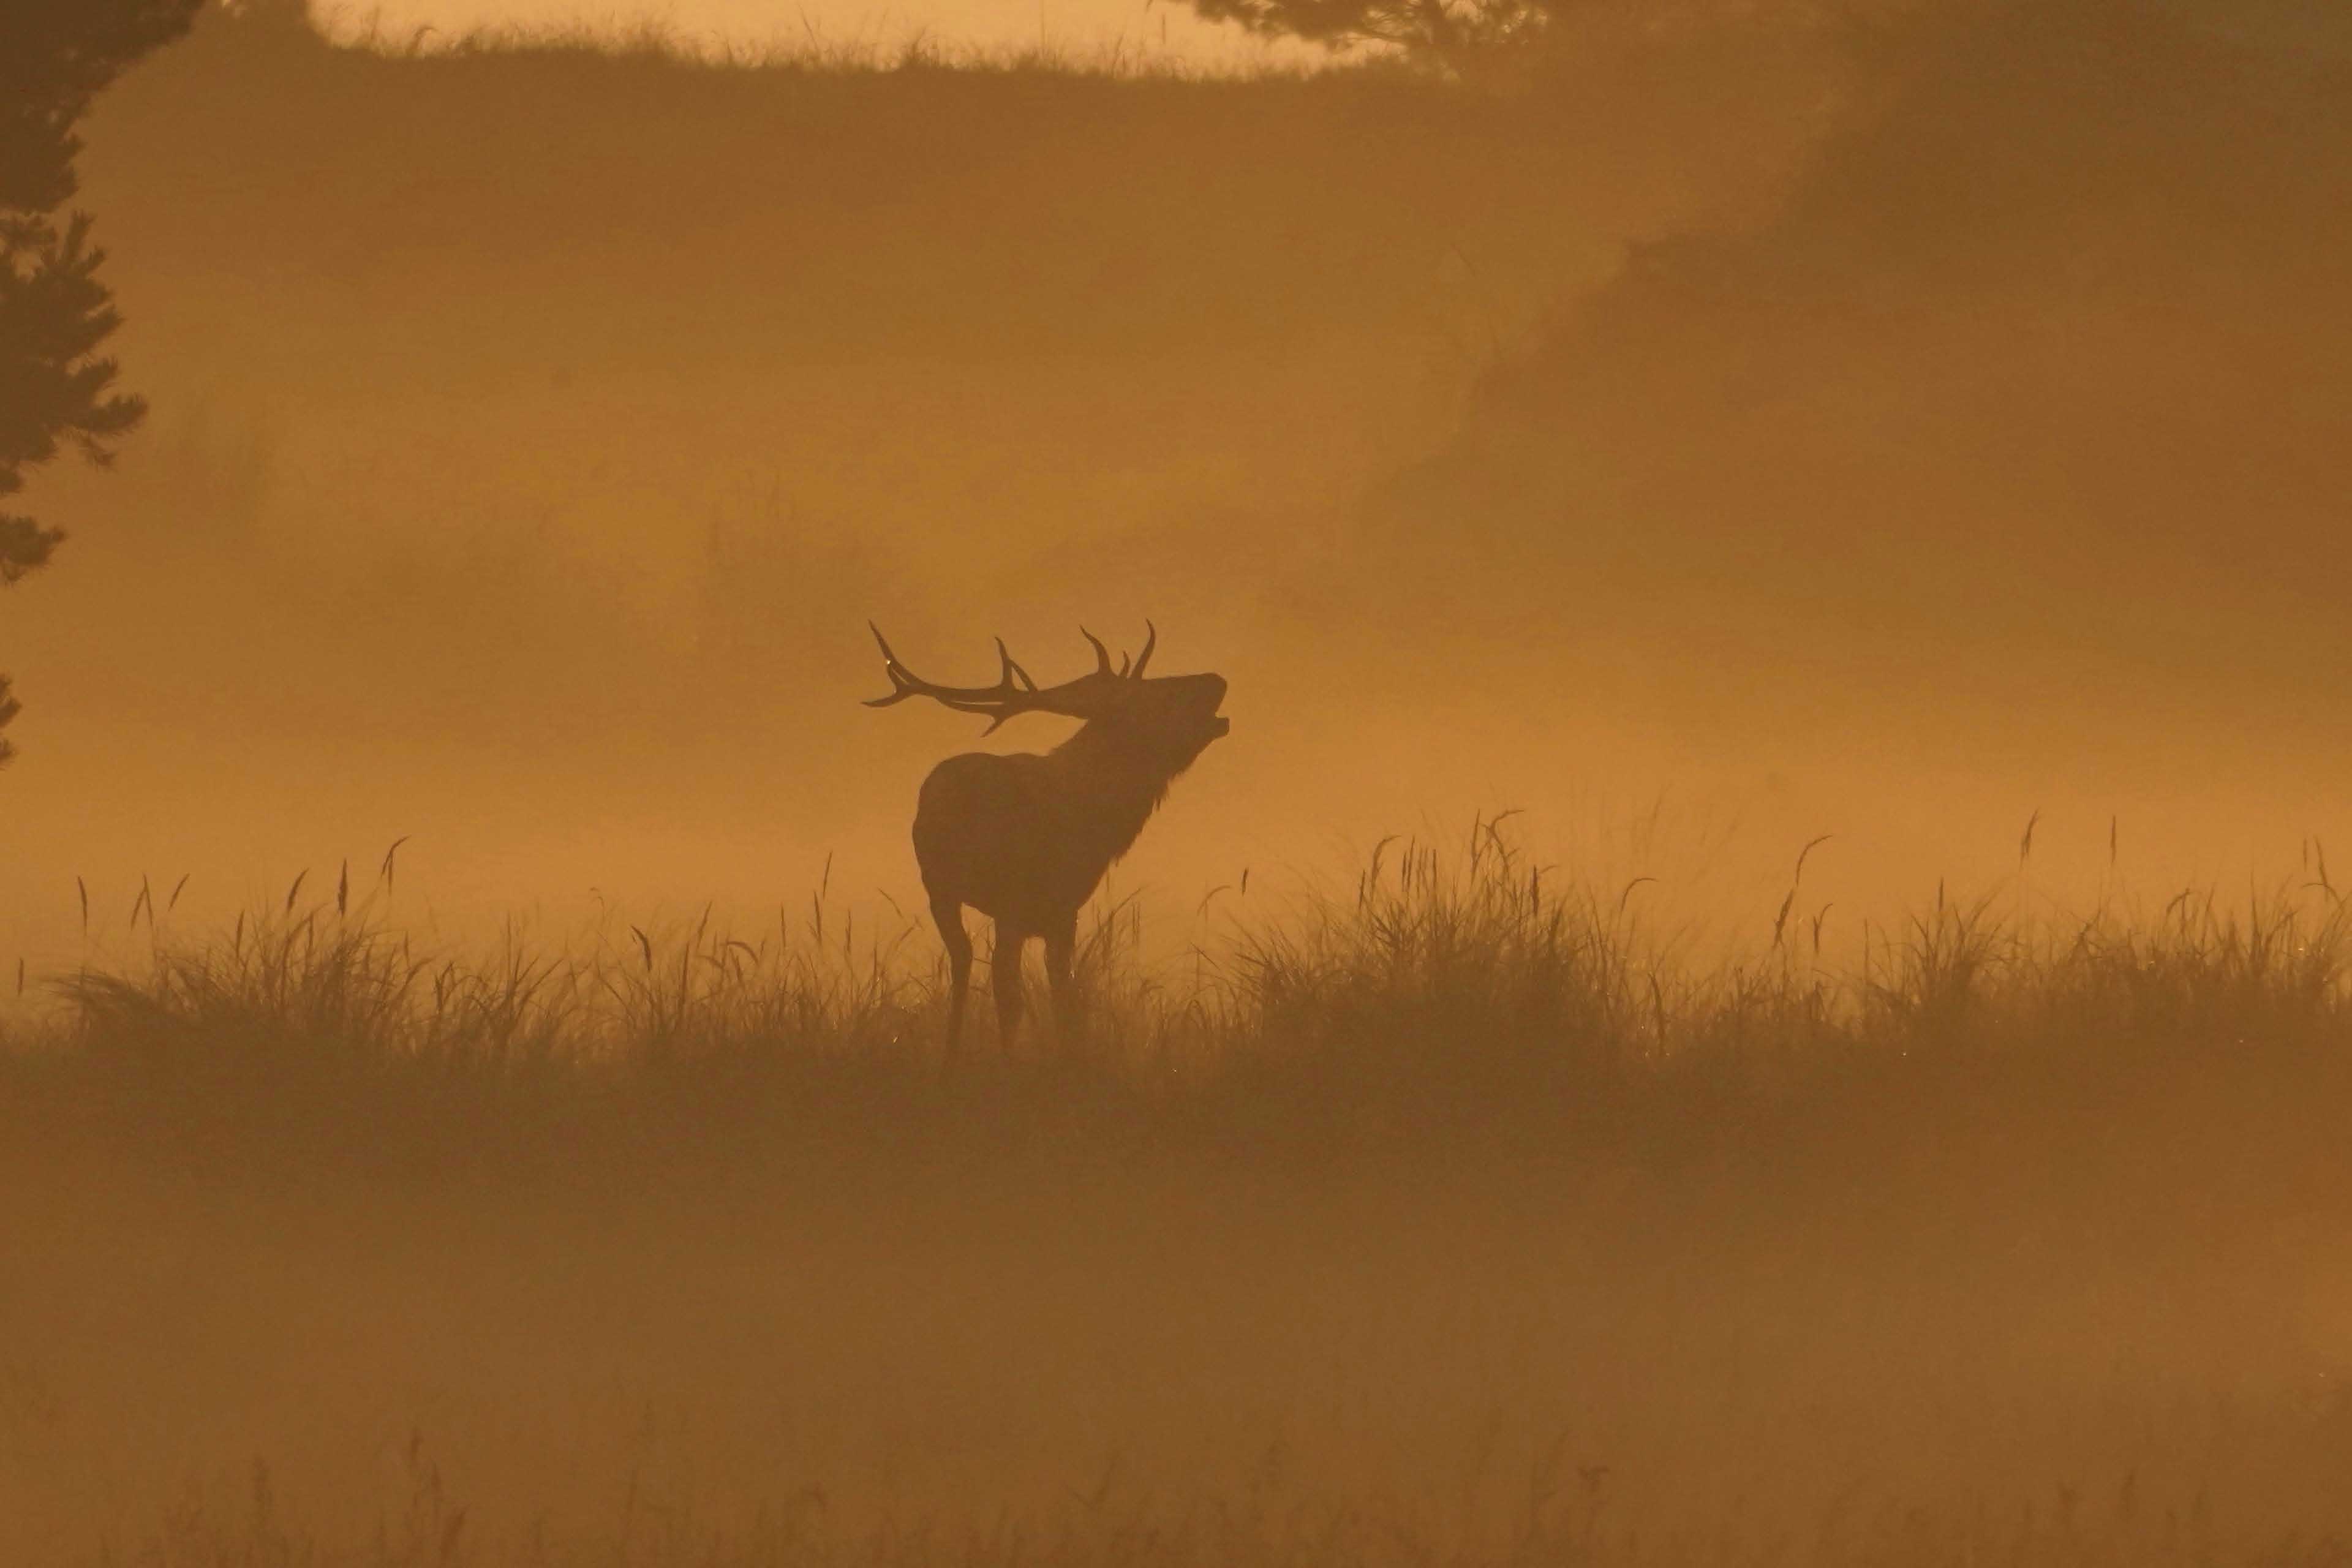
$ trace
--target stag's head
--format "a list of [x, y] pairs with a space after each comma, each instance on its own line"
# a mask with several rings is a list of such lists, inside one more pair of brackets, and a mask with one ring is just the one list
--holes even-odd
[[1097, 659], [1095, 670], [1055, 686], [1040, 688], [997, 638], [1001, 678], [993, 687], [951, 688], [922, 680], [901, 663], [877, 628], [872, 627], [893, 690], [866, 704], [885, 708], [913, 697], [928, 697], [953, 710], [988, 715], [990, 733], [1010, 718], [1031, 711], [1083, 719], [1090, 731], [1179, 770], [1230, 729], [1229, 721], [1218, 712], [1228, 689], [1224, 679], [1213, 673], [1154, 677], [1146, 673], [1156, 645], [1156, 630], [1147, 622], [1147, 639], [1140, 654], [1114, 667], [1106, 645], [1081, 627]]

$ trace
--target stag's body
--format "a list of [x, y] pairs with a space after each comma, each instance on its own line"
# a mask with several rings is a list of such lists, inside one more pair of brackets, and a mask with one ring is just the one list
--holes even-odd
[[992, 985], [1002, 1042], [1011, 1044], [1025, 1010], [1020, 961], [1031, 937], [1044, 939], [1056, 1024], [1066, 1032], [1076, 1021], [1072, 973], [1078, 914], [1110, 867], [1130, 848], [1172, 783], [1228, 725], [1217, 713], [1227, 686], [1214, 674], [1145, 679], [1150, 644], [1130, 673], [1112, 670], [1099, 644], [1096, 674], [1040, 692], [1007, 655], [998, 689], [940, 689], [908, 676], [882, 645], [895, 689], [887, 703], [910, 695], [929, 695], [962, 710], [990, 712], [1000, 721], [1016, 712], [1040, 710], [1083, 717], [1087, 722], [1067, 742], [1045, 754], [968, 753], [945, 760], [925, 779], [912, 835], [921, 877], [951, 965], [948, 1048], [959, 1044], [973, 952], [961, 912], [969, 905], [996, 922]]

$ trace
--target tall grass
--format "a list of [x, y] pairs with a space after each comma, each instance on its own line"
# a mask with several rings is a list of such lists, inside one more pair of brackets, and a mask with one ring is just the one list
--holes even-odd
[[[2008, 893], [1964, 901], [1945, 894], [1893, 928], [1866, 930], [1855, 963], [1823, 952], [1820, 921], [1788, 904], [1748, 954], [1704, 963], [1643, 921], [1634, 885], [1598, 888], [1528, 858], [1503, 816], [1477, 819], [1456, 843], [1397, 837], [1381, 841], [1343, 883], [1310, 882], [1270, 913], [1230, 921], [1173, 959], [1149, 963], [1132, 902], [1098, 904], [1081, 950], [1086, 1037], [1058, 1037], [1049, 1024], [1005, 1057], [983, 1048], [964, 1068], [984, 1071], [1017, 1058], [1083, 1059], [1119, 1074], [1161, 1076], [1173, 1061], [1197, 1087], [1254, 1058], [1371, 1054], [1457, 1066], [1467, 1054], [1555, 1061], [1591, 1077], [1628, 1079], [1666, 1070], [1694, 1057], [1807, 1045], [1822, 1055], [2047, 1047], [2061, 1038], [2337, 1042], [2347, 1024], [2352, 912], [2326, 881], [2290, 882], [2231, 902], [2212, 889], [2185, 889], [2152, 909], [2110, 897], [2087, 914], [2032, 913]], [[61, 1007], [16, 1044], [100, 1051], [178, 1038], [318, 1047], [380, 1061], [617, 1068], [688, 1052], [898, 1056], [932, 1066], [944, 1009], [943, 971], [929, 926], [894, 908], [878, 925], [820, 889], [762, 931], [697, 921], [650, 930], [610, 915], [579, 937], [538, 950], [514, 926], [486, 949], [424, 948], [381, 914], [378, 896], [351, 899], [347, 877], [338, 896], [300, 906], [300, 886], [212, 936], [158, 935], [144, 966], [80, 969], [47, 982]]]
[[1559, 1445], [1513, 1479], [1520, 1500], [1491, 1527], [1462, 1531], [1402, 1508], [1301, 1508], [1265, 1480], [1233, 1498], [1180, 1503], [1125, 1495], [1116, 1464], [1089, 1489], [1076, 1489], [1043, 1517], [1000, 1516], [984, 1526], [919, 1519], [854, 1535], [833, 1527], [822, 1492], [803, 1495], [747, 1536], [706, 1532], [666, 1511], [639, 1520], [634, 1508], [611, 1538], [565, 1550], [536, 1536], [521, 1547], [485, 1548], [465, 1509], [446, 1497], [437, 1469], [411, 1445], [409, 1500], [398, 1518], [382, 1522], [371, 1548], [341, 1551], [287, 1515], [274, 1497], [267, 1467], [256, 1467], [248, 1498], [214, 1509], [184, 1505], [130, 1558], [102, 1557], [110, 1568], [454, 1568], [475, 1563], [616, 1565], [620, 1568], [921, 1568], [950, 1563], [962, 1568], [1424, 1568], [1440, 1562], [1464, 1568], [1656, 1563], [1768, 1568], [1800, 1561], [1829, 1568], [1923, 1568], [1998, 1562], [2018, 1568], [2219, 1567], [2242, 1563], [2273, 1568], [2336, 1568], [2347, 1550], [2332, 1533], [2249, 1534], [2218, 1526], [2202, 1502], [2186, 1509], [2145, 1501], [2135, 1476], [2090, 1496], [2074, 1485], [2011, 1506], [1943, 1510], [1885, 1502], [1832, 1505], [1803, 1532], [1695, 1519], [1659, 1538], [1624, 1528], [1612, 1516], [1608, 1466], [1570, 1463]]
[[1810, 1148], [1887, 1121], [1931, 1124], [1962, 1106], [2018, 1126], [2040, 1126], [2062, 1101], [2083, 1114], [2186, 1081], [2298, 1097], [2301, 1117], [2342, 1108], [2352, 1049], [2346, 906], [2322, 881], [2229, 901], [2187, 891], [2147, 910], [2116, 897], [2086, 915], [2034, 914], [2014, 897], [1937, 900], [1897, 928], [1869, 931], [1851, 962], [1822, 949], [1821, 921], [1790, 903], [1746, 954], [1703, 961], [1677, 931], [1651, 929], [1635, 886], [1601, 889], [1530, 861], [1498, 818], [1453, 842], [1384, 841], [1345, 882], [1311, 885], [1288, 900], [1208, 900], [1210, 936], [1173, 957], [1149, 960], [1133, 905], [1101, 908], [1081, 952], [1082, 1028], [1034, 1027], [1010, 1052], [986, 1037], [957, 1061], [940, 1058], [944, 971], [929, 927], [898, 914], [862, 921], [824, 889], [761, 931], [697, 921], [648, 930], [614, 918], [565, 942], [537, 946], [516, 930], [475, 951], [421, 947], [363, 897], [299, 906], [292, 894], [215, 937], [159, 936], [144, 965], [83, 969], [49, 981], [56, 1007], [15, 1033], [4, 1070], [20, 1080], [70, 1084], [100, 1119], [117, 1090], [184, 1115], [256, 1110], [298, 1091], [327, 1095], [362, 1123], [383, 1095], [413, 1096], [402, 1137], [458, 1112], [494, 1142], [538, 1109], [589, 1099], [626, 1112], [639, 1132], [687, 1147], [751, 1127], [845, 1136], [922, 1116], [968, 1129], [974, 1118], [1087, 1115], [1150, 1138], [1251, 1134], [1288, 1148], [1384, 1147], [1475, 1135], [1497, 1148], [1613, 1159], [1633, 1148], [1694, 1152], [1803, 1125]]

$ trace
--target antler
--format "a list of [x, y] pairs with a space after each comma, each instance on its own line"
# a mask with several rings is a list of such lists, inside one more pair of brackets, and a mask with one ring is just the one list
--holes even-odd
[[1119, 668], [1113, 672], [1106, 646], [1089, 631], [1081, 625], [1081, 634], [1092, 646], [1097, 657], [1099, 674], [1141, 679], [1156, 644], [1156, 627], [1147, 619], [1147, 641], [1139, 658], [1123, 655]]
[[887, 696], [864, 701], [870, 708], [888, 707], [913, 696], [928, 697], [954, 710], [987, 715], [992, 721], [984, 733], [992, 733], [1008, 719], [1024, 712], [1038, 711], [1089, 719], [1103, 710], [1107, 694], [1101, 686], [1102, 677], [1124, 677], [1127, 669], [1112, 670], [1106, 647], [1089, 633], [1080, 629], [1097, 654], [1097, 671], [1052, 688], [1040, 689], [1022, 666], [1011, 657], [1002, 637], [995, 638], [1001, 663], [1000, 681], [992, 687], [949, 687], [924, 680], [906, 668], [871, 621], [869, 626], [885, 658], [885, 669], [894, 689]]
[[1098, 661], [1097, 674], [1114, 674], [1111, 668], [1108, 653], [1105, 645], [1082, 625], [1079, 628], [1082, 636], [1093, 647]]

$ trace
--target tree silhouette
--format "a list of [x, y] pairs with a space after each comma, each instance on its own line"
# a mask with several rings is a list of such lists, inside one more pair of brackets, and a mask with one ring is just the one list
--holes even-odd
[[1391, 47], [1409, 63], [1474, 82], [1527, 82], [1530, 73], [1593, 55], [1622, 55], [1627, 47], [1656, 47], [1697, 37], [1815, 26], [1838, 19], [1917, 5], [1979, 3], [1976, 0], [1183, 0], [1207, 19], [1233, 22], [1259, 36], [1299, 38], [1338, 49], [1363, 44]]
[[[0, 7], [0, 502], [23, 489], [26, 471], [50, 461], [68, 444], [101, 466], [111, 458], [113, 442], [137, 426], [146, 409], [140, 398], [115, 391], [118, 364], [98, 352], [121, 321], [99, 271], [105, 255], [90, 242], [92, 219], [82, 212], [59, 216], [77, 193], [78, 125], [100, 92], [137, 58], [185, 33], [205, 0], [9, 0]], [[32, 518], [0, 510], [0, 585], [13, 584], [47, 562], [64, 533]], [[5, 676], [0, 676], [0, 730], [18, 712]], [[0, 737], [0, 763], [12, 753]]]
[[1186, 0], [1204, 18], [1234, 22], [1258, 35], [1294, 37], [1336, 47], [1368, 42], [1398, 47], [1411, 58], [1459, 73], [1469, 70], [1476, 60], [1531, 47], [1549, 30], [1556, 10], [1577, 5], [1580, 0]]
[[[1866, 37], [1879, 29], [1918, 22], [1933, 25], [1979, 15], [2083, 8], [2078, 0], [1183, 0], [1202, 17], [1234, 23], [1260, 36], [1296, 37], [1337, 48], [1361, 44], [1390, 45], [1412, 62], [1473, 79], [1523, 68], [1548, 48], [1563, 53], [1563, 41], [1615, 34], [1672, 38], [1718, 29], [1751, 33], [1777, 26], [1843, 28]], [[2102, 8], [2137, 10], [2154, 23], [2182, 22], [2272, 49], [2338, 59], [2352, 53], [2352, 10], [2340, 0], [2131, 0], [2122, 8], [2096, 0]]]

